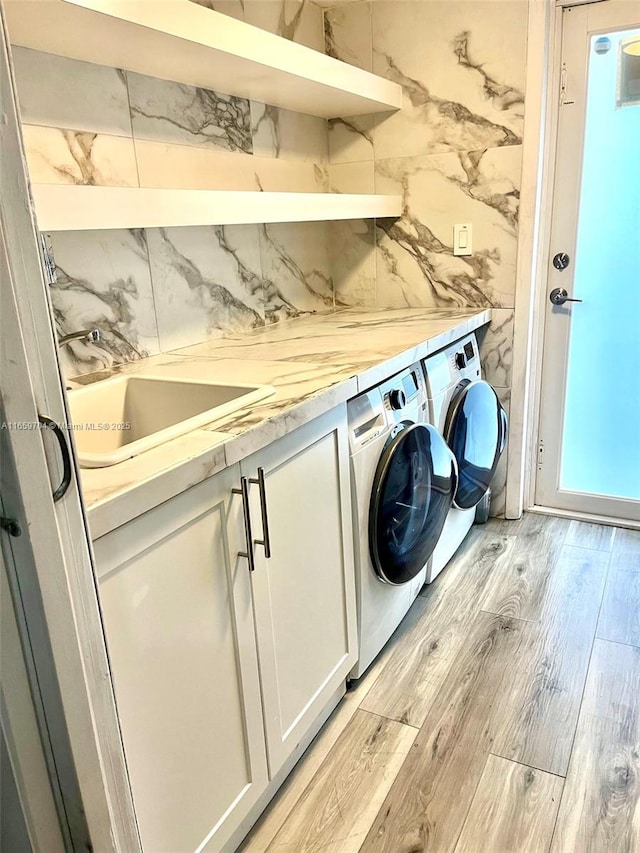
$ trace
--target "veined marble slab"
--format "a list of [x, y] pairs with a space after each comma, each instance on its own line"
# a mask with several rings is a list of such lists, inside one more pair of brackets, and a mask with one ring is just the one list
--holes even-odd
[[[485, 375], [496, 387], [507, 389], [512, 382], [511, 367], [524, 102], [527, 25], [527, 4], [518, 0], [360, 0], [325, 10], [325, 38], [327, 52], [339, 59], [371, 70], [403, 85], [403, 109], [393, 114], [330, 120], [329, 125], [330, 182], [334, 190], [345, 192], [355, 180], [361, 183], [374, 165], [375, 192], [401, 192], [405, 210], [400, 220], [377, 220], [375, 234], [352, 222], [330, 224], [335, 305], [365, 303], [392, 307], [413, 306], [458, 308], [493, 306], [493, 321], [481, 348]], [[453, 256], [453, 223], [473, 224], [473, 256]]]
[[356, 117], [329, 119], [328, 124], [328, 137], [329, 157], [331, 164], [348, 163], [353, 163], [365, 161], [373, 161], [374, 157], [373, 131], [375, 126], [381, 119], [366, 115]]
[[327, 222], [300, 222], [296, 223], [272, 223], [259, 226], [261, 267], [264, 281], [265, 317], [268, 323], [297, 316], [305, 312], [325, 312], [334, 308], [333, 286], [330, 271]]
[[198, 4], [238, 19], [287, 39], [319, 51], [323, 51], [323, 33], [322, 10], [310, 0], [191, 0]]
[[356, 306], [369, 307], [376, 304], [376, 273], [375, 262], [376, 228], [374, 220], [355, 220], [337, 221], [329, 223], [329, 238], [332, 249], [330, 256], [332, 277], [334, 286], [334, 299], [337, 307]]
[[[325, 52], [332, 57], [369, 71], [373, 71], [372, 15], [370, 2], [357, 2], [325, 9]], [[370, 161], [374, 160], [373, 131], [374, 125], [384, 119], [366, 116], [361, 116], [332, 119], [328, 122], [330, 163], [352, 163], [360, 161]]]
[[[376, 263], [378, 304], [425, 306], [478, 306], [513, 307], [515, 298], [515, 270], [521, 163], [521, 146], [376, 161], [375, 192], [401, 192], [403, 197], [403, 215], [400, 220], [379, 222]], [[453, 255], [453, 222], [473, 223], [473, 255], [466, 257]]]
[[510, 388], [512, 384], [513, 341], [514, 335], [514, 311], [510, 309], [493, 309], [491, 324], [483, 331], [480, 349], [482, 360], [482, 366], [483, 376], [494, 386], [504, 388]]
[[59, 334], [97, 327], [103, 335], [99, 345], [77, 341], [60, 351], [65, 377], [69, 378], [131, 360], [230, 335], [239, 334], [309, 312], [328, 312], [335, 307], [330, 265], [327, 222], [309, 223], [285, 223], [269, 226], [247, 225], [181, 227], [162, 229], [68, 232], [57, 232], [50, 237], [59, 280], [52, 287], [52, 297]]
[[274, 106], [251, 101], [251, 129], [253, 148], [253, 153], [259, 156], [304, 161], [327, 162], [328, 156], [327, 119], [295, 112]]
[[31, 181], [38, 183], [138, 187], [138, 176], [133, 140], [129, 138], [91, 132], [29, 125], [23, 125], [22, 129]]
[[234, 226], [206, 226], [186, 228], [148, 229], [149, 255], [158, 323], [160, 347], [163, 352], [197, 341], [203, 341], [235, 331], [245, 330], [264, 324], [264, 303], [257, 227], [250, 225]]
[[[234, 382], [273, 384], [275, 395], [195, 432], [113, 467], [81, 471], [82, 488], [93, 538], [101, 535], [227, 466], [232, 464], [418, 360], [489, 322], [491, 311], [445, 312], [428, 313], [421, 310], [377, 311], [350, 309], [330, 314], [301, 318], [227, 341], [217, 341], [128, 364], [80, 378], [81, 382], [99, 381], [115, 375], [162, 374]], [[337, 336], [338, 344], [330, 342]]]
[[351, 3], [346, 6], [335, 6], [326, 10], [324, 16], [325, 54], [370, 72], [373, 72], [373, 55], [371, 17], [371, 2], [361, 2], [356, 5]]
[[371, 194], [375, 193], [374, 165], [373, 161], [366, 162], [332, 164], [328, 166], [329, 188], [330, 192], [349, 193], [360, 193]]
[[146, 357], [159, 352], [158, 329], [150, 274], [147, 242], [144, 230], [111, 230], [113, 231], [60, 232], [50, 235], [58, 281], [50, 287], [57, 332], [61, 335], [98, 326], [102, 340], [98, 343], [75, 341], [59, 350], [65, 375], [70, 376], [113, 366], [113, 362], [125, 362]]
[[252, 149], [249, 100], [242, 98], [135, 73], [127, 72], [127, 79], [134, 138], [201, 146], [251, 153]]
[[373, 71], [403, 86], [405, 107], [374, 127], [374, 145], [376, 159], [454, 151], [465, 151], [520, 144], [523, 132], [527, 5], [519, 0], [469, 0], [417, 2], [410, 0], [377, 0], [372, 5]]
[[28, 124], [131, 137], [132, 132], [125, 73], [117, 69], [80, 61], [19, 47], [12, 47], [12, 54], [22, 121]]
[[328, 190], [328, 177], [326, 167], [322, 163], [278, 159], [222, 150], [211, 150], [194, 146], [137, 139], [134, 142], [141, 187], [223, 190], [298, 192], [322, 192]]

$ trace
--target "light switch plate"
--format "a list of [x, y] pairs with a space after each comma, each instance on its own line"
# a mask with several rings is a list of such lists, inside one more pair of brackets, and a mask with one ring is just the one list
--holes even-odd
[[472, 255], [472, 223], [456, 224], [453, 227], [453, 252], [454, 256], [468, 256]]

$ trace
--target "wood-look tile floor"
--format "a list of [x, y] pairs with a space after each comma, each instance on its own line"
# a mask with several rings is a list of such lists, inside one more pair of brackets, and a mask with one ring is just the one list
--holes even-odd
[[243, 845], [243, 853], [423, 853], [547, 853], [638, 853], [640, 849], [640, 533], [529, 514], [517, 522], [494, 521], [473, 531], [454, 560], [431, 586], [424, 588], [382, 655], [338, 707]]

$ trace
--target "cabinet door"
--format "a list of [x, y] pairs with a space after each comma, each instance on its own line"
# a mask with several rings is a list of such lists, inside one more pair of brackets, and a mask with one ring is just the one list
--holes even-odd
[[240, 497], [231, 494], [240, 479], [237, 465], [192, 488], [94, 543], [99, 579], [99, 593], [130, 780], [144, 850], [153, 853], [205, 850], [218, 851], [268, 784], [250, 582], [246, 561], [235, 556], [245, 546]]
[[[272, 778], [340, 685], [356, 661], [356, 623], [348, 448], [346, 433], [346, 407], [341, 408], [286, 436], [242, 462], [242, 475], [255, 479], [259, 468], [263, 468], [271, 557], [266, 560], [264, 547], [254, 544], [256, 566], [252, 578], [270, 774]], [[255, 539], [263, 538], [259, 485], [252, 482], [250, 496], [251, 513]]]

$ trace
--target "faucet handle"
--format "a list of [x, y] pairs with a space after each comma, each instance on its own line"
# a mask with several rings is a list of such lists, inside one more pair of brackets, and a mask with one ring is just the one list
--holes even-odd
[[78, 341], [81, 340], [96, 343], [101, 342], [101, 334], [98, 328], [94, 328], [89, 330], [83, 330], [75, 332], [62, 336], [58, 341], [58, 346], [59, 348], [67, 345], [74, 341]]

